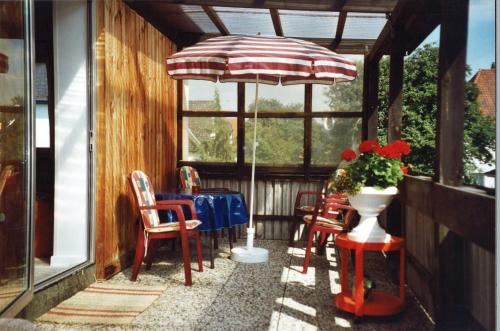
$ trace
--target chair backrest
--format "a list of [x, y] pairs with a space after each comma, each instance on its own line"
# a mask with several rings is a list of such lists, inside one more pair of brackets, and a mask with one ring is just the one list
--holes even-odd
[[180, 188], [184, 190], [185, 189], [191, 189], [193, 185], [195, 185], [201, 187], [201, 180], [196, 169], [190, 166], [184, 166], [179, 169], [179, 178]]
[[[134, 193], [134, 196], [138, 207], [151, 206], [156, 206], [156, 201], [153, 187], [147, 175], [143, 172], [139, 170], [135, 170], [128, 176], [129, 182]], [[140, 209], [140, 212], [144, 226], [145, 228], [149, 228], [156, 227], [160, 222], [157, 210], [155, 209]]]

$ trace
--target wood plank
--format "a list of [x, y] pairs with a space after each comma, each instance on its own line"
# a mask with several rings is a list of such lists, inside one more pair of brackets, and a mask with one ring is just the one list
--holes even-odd
[[347, 12], [342, 10], [339, 14], [336, 32], [335, 37], [332, 43], [332, 49], [335, 49], [340, 43], [341, 42], [345, 24], [347, 16]]
[[227, 28], [214, 9], [210, 6], [206, 5], [202, 5], [202, 7], [205, 12], [212, 22], [217, 28], [222, 35], [229, 35], [230, 33], [228, 29]]
[[272, 21], [274, 27], [275, 33], [278, 36], [284, 36], [280, 18], [279, 14], [278, 9], [272, 8], [274, 9], [270, 9], [270, 13]]
[[423, 179], [411, 176], [405, 176], [404, 184], [405, 188], [402, 198], [406, 206], [410, 206], [417, 209], [433, 221], [444, 225], [453, 231], [470, 241], [492, 252], [495, 250], [495, 198], [487, 195], [478, 193], [473, 191], [469, 188], [461, 187], [453, 187], [433, 182], [429, 179]]
[[135, 248], [135, 238], [136, 214], [132, 196], [126, 180], [126, 175], [136, 169], [143, 169], [150, 177], [156, 190], [166, 190], [175, 184], [176, 145], [175, 116], [175, 86], [164, 69], [164, 60], [175, 51], [175, 45], [121, 1], [99, 1], [96, 7], [97, 29], [97, 73], [96, 174], [99, 179], [96, 186], [96, 273], [98, 279], [105, 278], [127, 266], [129, 259]]
[[441, 24], [441, 30], [439, 50], [438, 85], [438, 106], [436, 143], [437, 157], [435, 172], [435, 177], [439, 182], [449, 185], [461, 185], [463, 178], [463, 145], [465, 81], [468, 15], [468, 0], [462, 0], [452, 1], [442, 0], [443, 16]]

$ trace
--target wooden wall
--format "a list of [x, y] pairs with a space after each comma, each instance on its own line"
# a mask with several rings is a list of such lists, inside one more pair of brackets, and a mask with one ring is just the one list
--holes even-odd
[[[404, 202], [404, 234], [407, 246], [407, 283], [422, 304], [433, 318], [438, 318], [450, 303], [447, 291], [448, 284], [457, 282], [463, 293], [458, 293], [465, 314], [469, 314], [482, 329], [493, 330], [495, 323], [495, 246], [494, 242], [495, 226], [495, 198], [490, 196], [469, 191], [463, 188], [454, 188], [436, 183], [429, 180], [412, 177], [407, 177], [404, 182], [402, 198]], [[463, 320], [457, 320], [458, 326], [467, 320], [466, 316], [462, 316]], [[470, 329], [478, 329], [472, 325]]]
[[108, 277], [130, 263], [130, 259], [135, 249], [135, 213], [132, 196], [125, 176], [135, 169], [143, 169], [150, 177], [156, 190], [165, 190], [175, 187], [176, 148], [175, 113], [176, 83], [166, 75], [166, 58], [175, 51], [175, 45], [120, 0], [96, 1], [97, 37], [97, 117], [95, 139], [96, 161], [96, 271], [98, 279]]
[[[256, 180], [255, 193], [254, 218], [256, 226], [256, 238], [261, 239], [288, 240], [289, 236], [288, 224], [293, 214], [293, 209], [296, 197], [298, 191], [320, 191], [323, 185], [323, 181], [312, 181], [280, 179], [263, 179], [261, 180]], [[223, 187], [242, 192], [245, 197], [248, 209], [250, 209], [250, 180], [236, 180], [202, 179], [202, 183], [203, 187]], [[303, 202], [314, 206], [314, 200], [306, 195]], [[240, 227], [239, 237], [244, 237], [246, 227]], [[303, 229], [301, 227], [300, 235]]]

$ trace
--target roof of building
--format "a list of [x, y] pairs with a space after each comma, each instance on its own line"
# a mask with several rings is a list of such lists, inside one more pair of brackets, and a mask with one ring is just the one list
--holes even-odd
[[485, 115], [491, 116], [495, 117], [496, 93], [495, 95], [496, 75], [496, 68], [492, 68], [490, 69], [481, 69], [475, 74], [471, 80], [478, 87], [479, 91], [478, 101], [481, 113]]

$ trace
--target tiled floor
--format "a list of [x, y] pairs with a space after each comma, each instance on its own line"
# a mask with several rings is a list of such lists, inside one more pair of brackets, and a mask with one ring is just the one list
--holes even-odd
[[[184, 277], [178, 249], [173, 254], [167, 246], [149, 272], [142, 269], [137, 281], [144, 284], [164, 284], [168, 286], [166, 291], [126, 329], [143, 330], [342, 330], [346, 329], [361, 330], [431, 330], [434, 326], [408, 291], [405, 310], [396, 316], [381, 318], [366, 318], [360, 321], [354, 321], [353, 315], [337, 310], [333, 304], [333, 295], [340, 291], [337, 260], [333, 246], [328, 247], [325, 256], [313, 256], [308, 274], [301, 274], [304, 251], [303, 247], [288, 248], [285, 241], [256, 241], [256, 246], [270, 249], [270, 261], [264, 264], [240, 264], [229, 259], [229, 250], [226, 244], [222, 244], [216, 262], [215, 269], [208, 269], [208, 260], [204, 264], [205, 270], [201, 273], [193, 271], [193, 287], [183, 286]], [[379, 254], [366, 255], [366, 269], [370, 277], [377, 280], [377, 288], [396, 291], [397, 286], [388, 281], [384, 258]], [[85, 329], [120, 330], [118, 327], [38, 324], [42, 330], [72, 329], [77, 330]], [[129, 284], [130, 268], [112, 278], [109, 282]]]

